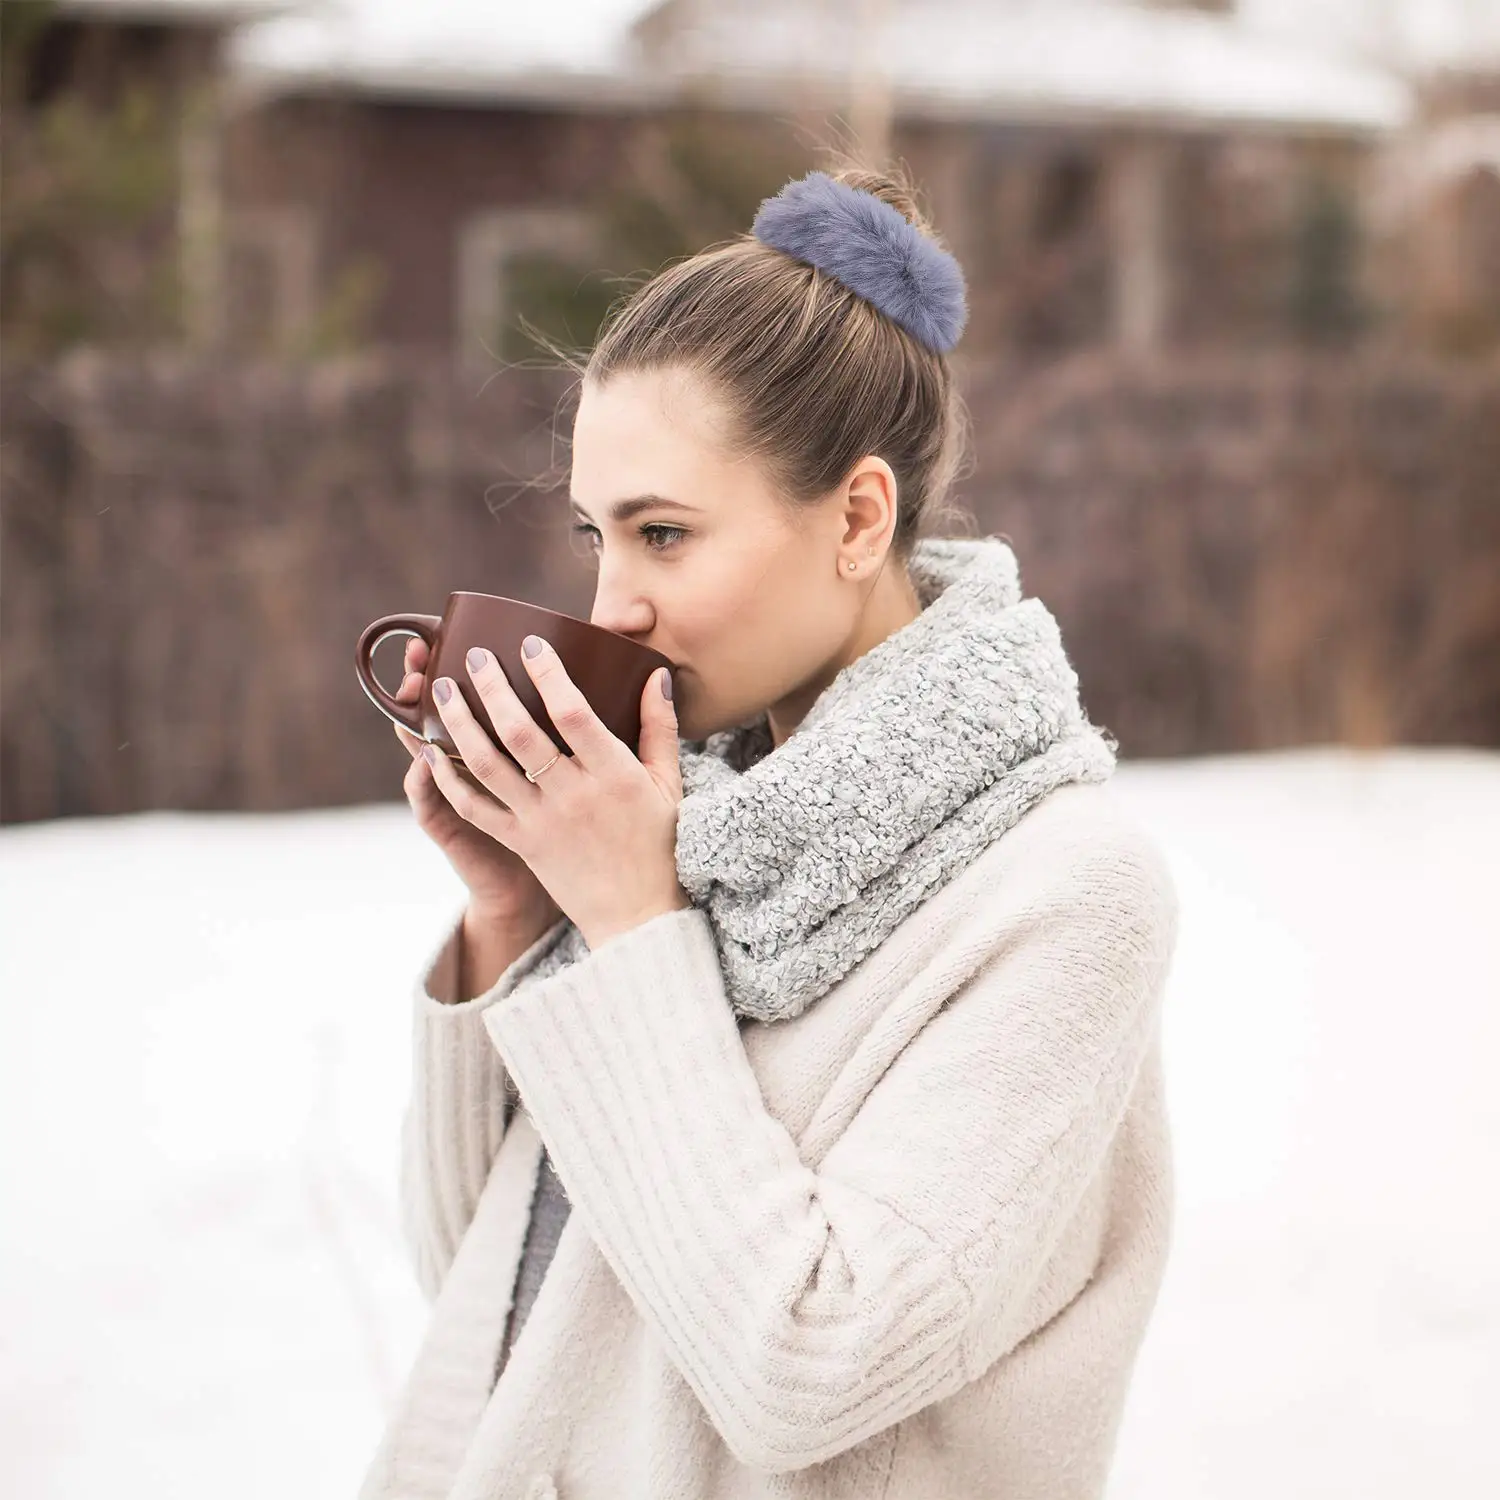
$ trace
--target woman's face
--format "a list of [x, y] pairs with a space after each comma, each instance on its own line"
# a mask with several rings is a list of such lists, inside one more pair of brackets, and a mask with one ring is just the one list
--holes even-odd
[[[617, 375], [603, 386], [585, 381], [574, 427], [571, 484], [576, 551], [594, 560], [599, 574], [590, 621], [654, 648], [674, 662], [674, 698], [681, 738], [695, 741], [770, 711], [773, 738], [781, 744], [839, 669], [867, 649], [869, 625], [894, 618], [890, 607], [871, 612], [872, 582], [889, 588], [894, 577], [915, 614], [903, 568], [881, 569], [896, 521], [894, 477], [881, 459], [868, 459], [828, 499], [793, 513], [783, 506], [758, 462], [729, 452], [719, 411], [701, 380], [679, 369]], [[849, 557], [860, 563], [852, 574], [844, 566]]]

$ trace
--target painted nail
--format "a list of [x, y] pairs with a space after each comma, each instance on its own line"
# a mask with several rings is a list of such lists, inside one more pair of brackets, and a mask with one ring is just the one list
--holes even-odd
[[439, 679], [434, 683], [433, 696], [440, 705], [446, 704], [451, 696], [452, 686], [450, 679], [445, 677]]
[[660, 681], [662, 694], [670, 702], [673, 698], [673, 684], [670, 669], [663, 669]]
[[426, 761], [431, 765], [435, 765], [438, 757], [438, 753], [435, 747], [429, 743], [423, 746], [422, 753]]
[[488, 660], [488, 654], [483, 648], [475, 647], [469, 650], [466, 656], [467, 663], [471, 671], [479, 671], [485, 666]]
[[523, 654], [530, 659], [541, 652], [544, 643], [540, 638], [534, 635], [527, 635], [523, 641]]

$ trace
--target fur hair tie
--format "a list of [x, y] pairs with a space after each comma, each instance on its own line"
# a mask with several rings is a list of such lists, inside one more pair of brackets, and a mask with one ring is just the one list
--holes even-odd
[[967, 318], [965, 281], [958, 261], [890, 204], [870, 193], [847, 185], [819, 171], [788, 183], [777, 195], [762, 202], [751, 231], [762, 242], [834, 278], [879, 310], [928, 348], [944, 354], [957, 344]]

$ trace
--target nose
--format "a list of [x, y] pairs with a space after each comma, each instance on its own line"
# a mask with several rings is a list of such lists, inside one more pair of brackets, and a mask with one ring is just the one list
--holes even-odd
[[[596, 595], [595, 605], [589, 617], [589, 623], [625, 637], [641, 645], [650, 646], [649, 612], [627, 605], [616, 608], [601, 603], [601, 597]], [[674, 670], [678, 664], [669, 657]]]
[[592, 624], [639, 641], [649, 629], [652, 615], [638, 594], [618, 583], [609, 584], [601, 575], [596, 591], [589, 618]]

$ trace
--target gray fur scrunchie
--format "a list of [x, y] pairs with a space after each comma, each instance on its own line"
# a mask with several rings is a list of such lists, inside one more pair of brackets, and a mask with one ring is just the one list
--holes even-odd
[[752, 234], [763, 243], [813, 267], [843, 284], [935, 352], [947, 352], [957, 344], [967, 318], [965, 279], [956, 259], [934, 242], [890, 203], [818, 171], [787, 184], [777, 195], [763, 202], [752, 225]]

